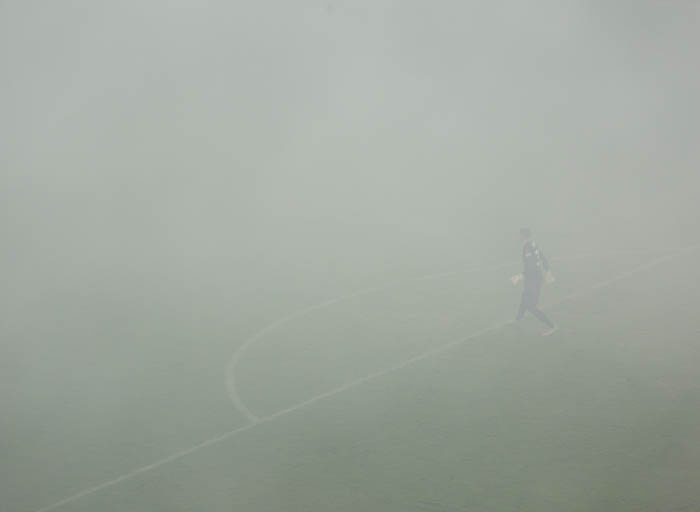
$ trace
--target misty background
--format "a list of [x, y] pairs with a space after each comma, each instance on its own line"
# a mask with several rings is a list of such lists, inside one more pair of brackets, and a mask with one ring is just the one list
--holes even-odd
[[46, 290], [48, 279], [65, 279], [66, 286], [87, 280], [157, 279], [189, 286], [205, 282], [225, 287], [258, 286], [261, 276], [303, 273], [309, 279], [399, 265], [419, 255], [438, 265], [511, 250], [517, 227], [529, 225], [540, 235], [577, 248], [587, 236], [627, 240], [650, 228], [655, 237], [672, 230], [682, 244], [697, 220], [698, 48], [698, 6], [693, 2], [610, 2], [579, 1], [523, 3], [407, 2], [3, 2], [3, 224], [6, 267], [20, 289]]
[[[226, 403], [220, 369], [240, 339], [290, 310], [363, 287], [466, 265], [518, 260], [517, 229], [529, 225], [551, 259], [587, 252], [685, 246], [698, 242], [700, 174], [698, 170], [700, 7], [693, 1], [540, 0], [536, 2], [392, 1], [136, 1], [0, 1], [0, 188], [2, 251], [0, 392], [6, 424], [6, 453], [36, 426], [64, 407], [87, 409], [99, 401], [107, 411], [104, 430], [138, 393], [124, 367], [160, 351], [147, 341], [160, 336], [195, 353], [202, 339], [215, 340], [194, 364], [208, 368], [207, 382], [222, 388], [211, 409]], [[224, 418], [207, 435], [227, 428]]]

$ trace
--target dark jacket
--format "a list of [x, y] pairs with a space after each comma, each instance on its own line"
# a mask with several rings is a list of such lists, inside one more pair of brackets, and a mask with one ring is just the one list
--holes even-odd
[[543, 276], [543, 273], [549, 271], [549, 267], [547, 259], [539, 249], [534, 241], [528, 240], [523, 245], [522, 255], [523, 263], [523, 276], [525, 280], [541, 280]]

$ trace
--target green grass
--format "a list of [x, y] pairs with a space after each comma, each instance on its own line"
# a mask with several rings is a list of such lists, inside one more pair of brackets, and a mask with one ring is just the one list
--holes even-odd
[[[700, 510], [700, 319], [700, 274], [691, 253], [570, 301], [559, 303], [562, 298], [654, 258], [648, 255], [556, 262], [559, 283], [545, 290], [544, 305], [555, 303], [550, 314], [563, 328], [555, 337], [541, 338], [538, 324], [529, 318], [520, 329], [503, 328], [246, 431], [227, 440], [63, 506], [60, 511], [353, 511], [531, 512], [590, 511], [640, 512]], [[75, 336], [70, 348], [83, 350], [82, 357], [57, 369], [36, 350], [32, 375], [41, 382], [21, 387], [34, 392], [12, 396], [0, 483], [4, 511], [29, 512], [246, 423], [228, 404], [222, 369], [238, 343], [275, 316], [250, 307], [249, 321], [228, 321], [214, 313], [200, 317], [161, 314], [154, 325], [152, 311], [131, 315], [142, 323], [98, 347]], [[261, 338], [241, 361], [238, 378], [245, 401], [258, 415], [267, 415], [512, 316], [519, 298], [507, 280], [516, 267], [413, 282], [341, 302], [300, 318]]]

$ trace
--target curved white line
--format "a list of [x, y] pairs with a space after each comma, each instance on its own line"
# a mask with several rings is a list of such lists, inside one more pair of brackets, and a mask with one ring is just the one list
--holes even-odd
[[[492, 265], [476, 267], [460, 270], [429, 274], [358, 291], [324, 301], [298, 310], [278, 319], [264, 327], [245, 340], [234, 352], [225, 369], [225, 382], [227, 391], [234, 408], [244, 415], [252, 425], [260, 421], [260, 417], [253, 412], [242, 397], [237, 383], [236, 372], [237, 366], [249, 348], [270, 332], [290, 322], [337, 303], [345, 301], [365, 295], [385, 291], [414, 282], [433, 279], [455, 275], [462, 273], [471, 273], [497, 269], [517, 265], [519, 261], [513, 261]], [[569, 261], [581, 259], [603, 258], [615, 255], [632, 253], [634, 254], [660, 252], [668, 252], [655, 250], [641, 249], [639, 250], [625, 250], [601, 255], [597, 253], [583, 254], [557, 261]]]
[[233, 406], [247, 418], [250, 423], [257, 423], [260, 419], [247, 405], [240, 395], [236, 381], [236, 367], [242, 357], [253, 344], [270, 332], [292, 321], [303, 317], [313, 312], [327, 307], [336, 303], [345, 301], [365, 295], [384, 291], [410, 283], [463, 273], [470, 273], [510, 266], [516, 264], [514, 261], [486, 267], [481, 267], [464, 270], [430, 274], [384, 285], [361, 290], [321, 302], [293, 312], [267, 325], [245, 340], [234, 352], [226, 368], [226, 387]]

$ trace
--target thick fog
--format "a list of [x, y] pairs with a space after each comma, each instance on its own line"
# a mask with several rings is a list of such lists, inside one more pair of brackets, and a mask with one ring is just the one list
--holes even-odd
[[580, 235], [605, 228], [621, 238], [651, 226], [687, 232], [697, 219], [698, 47], [698, 9], [694, 2], [606, 2], [582, 1], [491, 4], [475, 2], [257, 2], [3, 2], [3, 188], [6, 269], [27, 288], [46, 289], [48, 276], [63, 275], [67, 284], [86, 279], [123, 279], [142, 274], [191, 282], [224, 280], [228, 286], [267, 270], [303, 271], [308, 278], [391, 260], [395, 265], [418, 251], [437, 261], [463, 259], [469, 251], [490, 251], [494, 241], [512, 240], [515, 228], [524, 224], [577, 244]]
[[[154, 337], [170, 322], [188, 320], [184, 340], [218, 339], [210, 369], [212, 388], [219, 384], [226, 359], [248, 333], [297, 308], [368, 286], [473, 264], [519, 261], [518, 228], [528, 225], [554, 258], [587, 252], [693, 245], [698, 240], [700, 174], [698, 170], [700, 9], [694, 1], [541, 0], [533, 2], [266, 0], [262, 1], [0, 1], [0, 110], [2, 233], [2, 393], [5, 408], [31, 427], [30, 409], [57, 408], [91, 381], [69, 384], [70, 375], [106, 354]], [[125, 376], [115, 369], [113, 379], [93, 381], [114, 404], [108, 418], [121, 414]], [[55, 386], [55, 396], [44, 403], [45, 386]]]

